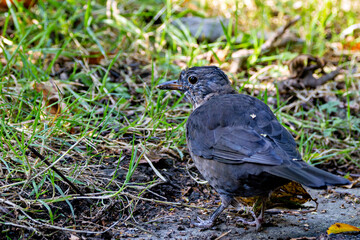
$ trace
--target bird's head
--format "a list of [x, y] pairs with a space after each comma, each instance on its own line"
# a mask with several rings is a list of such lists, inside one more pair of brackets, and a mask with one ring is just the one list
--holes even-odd
[[225, 73], [219, 68], [215, 66], [204, 66], [200, 67], [194, 67], [183, 70], [177, 80], [169, 81], [158, 85], [158, 88], [166, 90], [179, 90], [185, 94], [187, 98], [193, 105], [196, 108], [212, 97], [212, 96], [224, 94], [230, 94], [235, 93], [235, 90], [231, 87], [231, 83]]

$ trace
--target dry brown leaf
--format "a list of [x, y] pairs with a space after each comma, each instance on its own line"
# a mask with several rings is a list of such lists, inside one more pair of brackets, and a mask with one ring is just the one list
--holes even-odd
[[104, 55], [102, 55], [102, 53], [98, 51], [91, 51], [90, 53], [89, 51], [89, 56], [85, 57], [88, 59], [88, 63], [93, 65], [97, 65], [100, 64], [102, 59], [104, 59]]
[[[335, 78], [341, 71], [341, 67], [336, 68], [335, 70], [328, 73], [325, 72], [324, 69], [326, 62], [325, 60], [311, 55], [302, 54], [289, 61], [288, 65], [291, 76], [284, 80], [277, 82], [278, 89], [280, 93], [292, 91], [295, 89], [302, 89], [311, 88], [313, 89]], [[315, 73], [316, 70], [321, 70], [318, 72], [322, 75], [318, 78]]]
[[273, 192], [270, 198], [270, 202], [276, 199], [281, 199], [281, 202], [294, 204], [295, 205], [303, 204], [311, 200], [312, 200], [312, 198], [303, 187], [302, 185], [296, 182], [291, 182], [283, 186], [276, 191]]
[[[83, 56], [84, 59], [87, 59], [89, 64], [93, 65], [97, 65], [101, 64], [101, 61], [105, 58], [103, 54], [99, 51], [89, 51], [89, 55], [87, 56]], [[115, 49], [114, 51], [108, 52], [105, 54], [109, 57], [115, 57], [115, 56], [119, 51], [119, 49]]]
[[[307, 202], [313, 199], [302, 186], [301, 184], [295, 182], [291, 182], [281, 187], [272, 193], [266, 205], [267, 208], [280, 207], [288, 208], [292, 208], [298, 206]], [[235, 198], [241, 203], [248, 206], [253, 206], [257, 201], [259, 197], [250, 197], [248, 198], [240, 197]]]
[[333, 234], [335, 234], [347, 232], [360, 232], [360, 228], [358, 228], [354, 226], [348, 224], [342, 223], [335, 223], [328, 228], [327, 233], [328, 235]]
[[346, 185], [343, 187], [349, 188], [347, 189], [351, 189], [352, 188], [360, 183], [360, 176], [359, 178], [355, 180], [351, 180], [350, 179], [351, 183], [350, 185]]
[[[151, 151], [151, 149], [147, 155], [148, 159], [153, 163], [157, 163], [158, 162], [162, 159], [161, 156], [154, 151]], [[147, 163], [147, 160], [143, 158], [139, 160], [139, 164], [142, 164]]]
[[287, 63], [292, 78], [300, 77], [305, 74], [303, 72], [307, 71], [320, 68], [323, 72], [323, 69], [326, 64], [326, 62], [321, 58], [317, 57], [307, 54], [301, 54], [291, 60]]
[[[27, 8], [34, 6], [37, 2], [37, 0], [17, 0], [17, 2], [23, 2], [24, 7]], [[8, 8], [8, 4], [7, 6], [6, 0], [0, 0], [0, 10], [6, 11]], [[10, 3], [14, 5], [13, 2], [15, 1], [11, 0], [10, 1]]]
[[41, 91], [43, 94], [43, 106], [45, 106], [47, 112], [53, 115], [57, 115], [63, 111], [66, 107], [65, 103], [61, 102], [61, 98], [59, 94], [61, 90], [61, 87], [54, 81], [51, 80], [47, 82], [39, 82], [41, 83], [34, 82], [32, 85], [35, 90], [40, 93]]

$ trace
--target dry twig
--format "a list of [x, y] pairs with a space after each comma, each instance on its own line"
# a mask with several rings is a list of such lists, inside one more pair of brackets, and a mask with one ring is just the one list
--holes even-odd
[[[297, 16], [291, 20], [285, 25], [279, 28], [272, 37], [271, 37], [261, 46], [259, 55], [261, 55], [275, 47], [274, 44], [283, 36], [287, 29], [288, 29], [292, 26], [298, 21], [299, 21], [301, 17]], [[232, 73], [236, 73], [238, 70], [246, 60], [250, 56], [255, 53], [255, 49], [242, 49], [233, 53], [232, 56], [233, 62], [231, 63], [230, 70], [228, 70]]]

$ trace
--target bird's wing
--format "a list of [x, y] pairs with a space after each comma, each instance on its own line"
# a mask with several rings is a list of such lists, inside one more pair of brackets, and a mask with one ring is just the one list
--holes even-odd
[[194, 111], [189, 118], [187, 125], [187, 138], [189, 146], [193, 154], [206, 158], [229, 164], [238, 164], [246, 162], [268, 165], [289, 165], [296, 164], [297, 161], [301, 162], [301, 157], [296, 148], [296, 144], [290, 133], [281, 125], [268, 107], [263, 103], [256, 99], [251, 99], [253, 102], [247, 107], [237, 103], [241, 100], [229, 98], [231, 99], [222, 99], [221, 106], [215, 106], [210, 100], [205, 104]]

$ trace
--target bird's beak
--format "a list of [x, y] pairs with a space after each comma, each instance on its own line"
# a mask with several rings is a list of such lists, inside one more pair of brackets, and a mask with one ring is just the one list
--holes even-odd
[[164, 90], [183, 90], [183, 86], [179, 84], [177, 80], [171, 80], [173, 81], [169, 81], [158, 85], [157, 88]]

